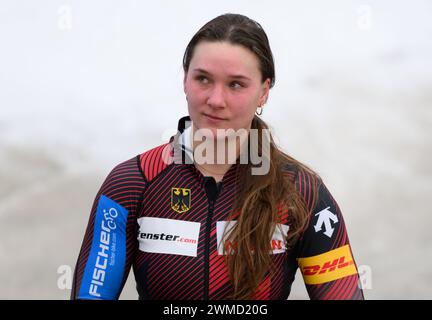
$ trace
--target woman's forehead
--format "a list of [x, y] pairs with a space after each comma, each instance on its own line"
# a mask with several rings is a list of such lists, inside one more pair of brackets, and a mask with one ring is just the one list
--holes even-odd
[[234, 45], [227, 42], [208, 42], [206, 41], [198, 43], [194, 50], [194, 51], [189, 70], [194, 71], [202, 72], [203, 70], [210, 74], [223, 74], [227, 76], [244, 76], [249, 78], [257, 76], [260, 77], [259, 63], [258, 58], [248, 49], [239, 45]]

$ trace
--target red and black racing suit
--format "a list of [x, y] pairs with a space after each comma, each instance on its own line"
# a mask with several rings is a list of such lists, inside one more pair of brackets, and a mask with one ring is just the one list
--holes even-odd
[[[239, 164], [233, 164], [218, 185], [212, 177], [205, 177], [191, 164], [178, 164], [171, 156], [178, 140], [173, 137], [170, 142], [150, 150], [116, 166], [106, 178], [95, 199], [75, 270], [71, 299], [118, 299], [132, 266], [140, 299], [227, 299], [233, 292], [220, 244], [224, 241], [220, 236], [232, 207], [237, 188], [236, 180]], [[280, 235], [272, 238], [273, 262], [277, 268], [274, 274], [265, 276], [253, 299], [288, 299], [297, 268], [301, 270], [310, 299], [363, 299], [363, 293], [359, 286], [359, 278], [340, 209], [322, 181], [312, 185], [311, 176], [302, 170], [288, 167], [284, 171], [286, 178], [294, 181], [310, 212], [309, 225], [293, 249], [287, 251]], [[289, 212], [280, 212], [282, 232], [289, 232]], [[186, 122], [191, 118], [185, 117], [179, 120], [178, 135], [184, 131]]]

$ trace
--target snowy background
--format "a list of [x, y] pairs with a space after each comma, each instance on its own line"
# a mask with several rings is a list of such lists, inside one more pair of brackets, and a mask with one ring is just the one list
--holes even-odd
[[[322, 177], [342, 209], [357, 264], [362, 267], [366, 299], [431, 299], [432, 263], [432, 211], [427, 204], [432, 195], [432, 53], [432, 2], [427, 0], [399, 1], [383, 0], [271, 1], [197, 1], [101, 1], [76, 0], [62, 1], [0, 0], [0, 299], [68, 299], [70, 292], [67, 279], [75, 265], [93, 199], [104, 178], [115, 165], [165, 141], [176, 128], [178, 118], [188, 113], [182, 87], [182, 56], [188, 41], [203, 24], [220, 14], [229, 12], [245, 14], [261, 23], [268, 35], [276, 62], [276, 82], [262, 116], [272, 127], [280, 146], [291, 155], [315, 169]], [[301, 277], [298, 273], [289, 299], [308, 298]], [[137, 299], [131, 276], [120, 298]]]

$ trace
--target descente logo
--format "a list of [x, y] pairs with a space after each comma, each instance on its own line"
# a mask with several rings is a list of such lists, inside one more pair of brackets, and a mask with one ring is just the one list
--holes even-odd
[[198, 240], [185, 238], [178, 235], [167, 234], [163, 233], [148, 233], [140, 232], [138, 236], [138, 239], [154, 240], [171, 241], [175, 241], [179, 242], [196, 244]]

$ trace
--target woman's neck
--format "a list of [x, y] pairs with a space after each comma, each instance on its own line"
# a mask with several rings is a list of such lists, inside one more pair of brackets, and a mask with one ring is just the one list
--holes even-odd
[[192, 136], [191, 139], [194, 155], [194, 166], [205, 176], [213, 176], [217, 183], [222, 180], [224, 175], [236, 161], [240, 153], [241, 147], [244, 142], [246, 136], [247, 139], [247, 130], [239, 137], [234, 136], [226, 137], [222, 136], [218, 137], [208, 137], [201, 139], [204, 135], [200, 134], [196, 134], [197, 130], [193, 125], [191, 132]]

